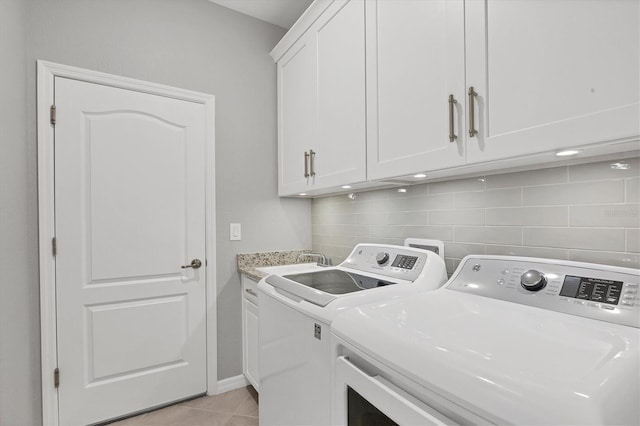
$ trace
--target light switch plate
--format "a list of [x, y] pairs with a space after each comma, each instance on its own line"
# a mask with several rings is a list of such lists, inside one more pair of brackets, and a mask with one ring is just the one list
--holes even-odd
[[230, 223], [230, 240], [241, 240], [241, 224], [239, 223]]

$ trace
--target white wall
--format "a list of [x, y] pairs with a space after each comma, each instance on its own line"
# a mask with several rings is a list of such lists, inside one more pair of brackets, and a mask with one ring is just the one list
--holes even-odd
[[[36, 424], [40, 422], [40, 376], [38, 262], [37, 255], [36, 114], [35, 60], [39, 59], [210, 93], [216, 96], [217, 255], [219, 380], [241, 374], [241, 299], [239, 278], [235, 264], [235, 253], [311, 247], [310, 200], [281, 200], [277, 196], [276, 129], [276, 68], [268, 53], [284, 34], [283, 29], [226, 9], [205, 0], [0, 0], [0, 21], [2, 61], [1, 136], [2, 209], [0, 327], [0, 424]], [[230, 221], [243, 223], [243, 241], [228, 242], [228, 227]]]
[[27, 4], [22, 0], [0, 0], [0, 50], [2, 57], [0, 64], [0, 424], [38, 424], [40, 420], [39, 315], [37, 232], [37, 217], [35, 209], [35, 176], [29, 168], [33, 160], [27, 139], [26, 74], [26, 18]]

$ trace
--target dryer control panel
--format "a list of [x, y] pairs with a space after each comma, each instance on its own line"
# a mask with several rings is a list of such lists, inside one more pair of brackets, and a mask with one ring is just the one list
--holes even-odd
[[634, 269], [576, 262], [506, 256], [467, 256], [463, 260], [445, 287], [449, 289], [536, 307], [640, 328], [640, 271]]

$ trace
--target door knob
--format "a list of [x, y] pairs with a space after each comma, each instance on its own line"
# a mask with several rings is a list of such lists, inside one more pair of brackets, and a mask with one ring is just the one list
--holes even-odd
[[183, 269], [190, 268], [197, 269], [201, 267], [202, 266], [202, 262], [198, 259], [193, 259], [189, 265], [184, 265], [180, 267]]

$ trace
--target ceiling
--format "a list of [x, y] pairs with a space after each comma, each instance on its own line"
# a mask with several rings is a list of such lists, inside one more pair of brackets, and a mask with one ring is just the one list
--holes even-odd
[[219, 5], [256, 18], [268, 22], [286, 29], [289, 29], [312, 2], [312, 0], [208, 0]]

